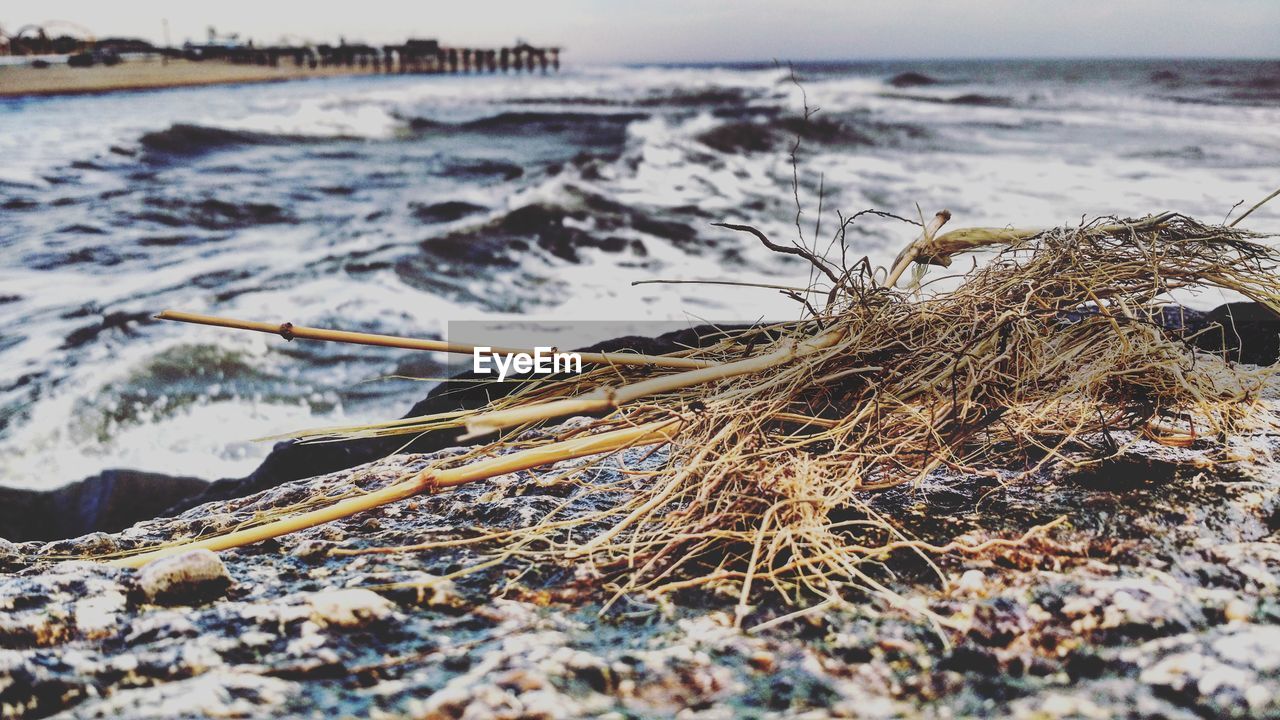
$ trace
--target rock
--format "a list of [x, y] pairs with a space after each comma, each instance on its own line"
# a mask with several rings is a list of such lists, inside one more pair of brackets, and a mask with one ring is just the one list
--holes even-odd
[[1272, 365], [1280, 361], [1280, 318], [1261, 304], [1250, 302], [1236, 302], [1222, 305], [1209, 312], [1201, 333], [1195, 337], [1196, 345], [1211, 352], [1225, 352], [1233, 361], [1257, 365]]
[[197, 604], [220, 597], [232, 583], [232, 579], [226, 567], [215, 553], [204, 549], [196, 549], [156, 560], [141, 568], [138, 573], [138, 582], [148, 601], [157, 604], [172, 605]]
[[986, 585], [986, 578], [982, 571], [977, 569], [973, 569], [964, 572], [954, 583], [954, 588], [956, 592], [964, 595], [977, 595], [981, 593]]
[[309, 603], [312, 610], [312, 618], [319, 623], [347, 628], [357, 627], [385, 619], [391, 616], [395, 605], [379, 594], [363, 589], [324, 590], [309, 597]]
[[[767, 593], [763, 576], [740, 618], [738, 588], [618, 596], [610, 568], [544, 559], [542, 546], [473, 541], [479, 534], [518, 529], [545, 518], [594, 518], [625, 500], [636, 480], [667, 469], [665, 451], [636, 447], [599, 460], [572, 482], [564, 482], [565, 464], [421, 496], [243, 549], [153, 563], [140, 573], [64, 558], [103, 548], [127, 550], [240, 524], [308, 499], [375, 491], [434, 463], [455, 461], [467, 447], [400, 455], [138, 524], [120, 533], [16, 546], [0, 582], [0, 712], [11, 717], [299, 716], [476, 717], [1140, 717], [1280, 717], [1280, 551], [1275, 532], [1280, 512], [1279, 438], [1259, 436], [1256, 459], [1225, 464], [1211, 447], [1173, 448], [1115, 431], [1125, 454], [1101, 470], [1052, 469], [1015, 480], [1000, 473], [959, 475], [945, 469], [902, 488], [867, 494], [864, 511], [841, 509], [844, 528], [857, 528], [863, 517], [892, 518], [902, 535], [933, 545], [962, 541], [971, 551], [927, 558], [906, 549], [860, 566], [894, 596], [847, 588], [825, 610], [795, 617], [795, 599]], [[200, 577], [223, 586], [233, 576], [237, 585], [197, 605], [166, 607], [146, 599]], [[1064, 515], [1067, 520], [1025, 543], [1011, 542]], [[413, 552], [350, 553], [429, 543]], [[1280, 403], [1277, 385], [1260, 394], [1273, 409]], [[668, 582], [705, 569], [673, 567]], [[592, 530], [579, 529], [568, 540], [581, 543]], [[562, 434], [582, 419], [544, 430]]]
[[203, 491], [209, 483], [199, 479], [128, 470], [109, 470], [102, 473], [51, 491], [38, 491], [0, 487], [0, 536], [13, 541], [63, 539], [97, 531], [115, 533], [139, 520], [150, 519], [182, 499]]
[[1267, 627], [1229, 633], [1205, 643], [1194, 637], [1182, 636], [1169, 643], [1147, 647], [1154, 659], [1138, 675], [1141, 682], [1177, 693], [1186, 698], [1205, 715], [1249, 717], [1273, 716], [1280, 708], [1280, 627]]
[[1228, 602], [1223, 611], [1225, 619], [1229, 622], [1246, 622], [1252, 617], [1254, 609], [1252, 604], [1238, 598], [1234, 598]]
[[748, 661], [751, 666], [762, 673], [771, 673], [776, 669], [777, 665], [776, 657], [770, 652], [766, 650], [757, 650], [748, 657]]
[[20, 552], [18, 546], [14, 543], [0, 537], [0, 570], [7, 568], [18, 561], [20, 557]]
[[74, 618], [76, 627], [83, 636], [92, 638], [109, 637], [117, 629], [120, 622], [120, 615], [127, 610], [128, 604], [126, 596], [119, 592], [107, 592], [77, 601], [74, 607]]
[[181, 717], [224, 718], [277, 716], [289, 697], [290, 682], [249, 672], [216, 671], [155, 686], [125, 689], [97, 702], [86, 712], [76, 713], [79, 718], [154, 718], [158, 720]]
[[310, 561], [321, 559], [329, 555], [334, 546], [333, 542], [327, 540], [313, 539], [301, 541], [289, 551], [290, 556], [300, 559]]

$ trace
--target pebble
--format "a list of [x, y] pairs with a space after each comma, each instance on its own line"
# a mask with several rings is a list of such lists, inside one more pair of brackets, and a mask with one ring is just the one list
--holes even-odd
[[138, 582], [148, 601], [156, 604], [171, 605], [198, 604], [221, 597], [233, 582], [225, 566], [216, 554], [206, 549], [198, 549], [155, 560], [139, 570]]
[[968, 595], [976, 595], [981, 593], [986, 585], [986, 578], [981, 570], [971, 569], [965, 572], [959, 577], [955, 583], [955, 589], [957, 593]]
[[1239, 598], [1235, 598], [1228, 602], [1224, 609], [1224, 617], [1228, 622], [1237, 621], [1243, 622], [1251, 619], [1253, 615], [1254, 605]]
[[290, 556], [304, 560], [313, 561], [317, 561], [329, 555], [333, 547], [333, 543], [325, 540], [311, 539], [307, 539], [298, 543], [289, 553]]
[[747, 659], [749, 664], [755, 669], [760, 672], [767, 673], [771, 673], [776, 669], [777, 663], [774, 654], [766, 650], [757, 650], [749, 655]]
[[367, 589], [352, 588], [354, 589], [326, 590], [314, 594], [308, 599], [312, 612], [312, 619], [324, 625], [343, 627], [359, 627], [389, 617], [394, 609], [394, 604], [382, 596]]

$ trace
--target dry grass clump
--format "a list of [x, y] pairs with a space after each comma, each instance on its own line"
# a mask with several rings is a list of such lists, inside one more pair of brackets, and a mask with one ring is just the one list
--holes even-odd
[[[404, 496], [522, 468], [644, 444], [669, 443], [668, 467], [633, 484], [642, 488], [620, 504], [582, 519], [548, 517], [543, 524], [501, 539], [538, 559], [591, 564], [624, 592], [658, 592], [709, 585], [738, 595], [743, 610], [762, 589], [783, 598], [835, 603], [853, 586], [895, 596], [867, 573], [867, 563], [898, 547], [930, 549], [893, 532], [892, 518], [878, 518], [865, 505], [867, 494], [939, 473], [1031, 472], [1048, 462], [1089, 462], [1122, 452], [1110, 438], [1144, 436], [1164, 443], [1219, 442], [1247, 428], [1270, 369], [1245, 368], [1194, 348], [1180, 332], [1165, 327], [1158, 310], [1172, 291], [1220, 288], [1242, 294], [1280, 313], [1280, 255], [1244, 230], [1203, 224], [1175, 214], [1040, 231], [972, 229], [937, 235], [946, 216], [939, 214], [882, 279], [865, 261], [841, 268], [803, 251], [829, 284], [812, 286], [807, 297], [825, 299], [801, 321], [750, 329], [712, 347], [680, 353], [708, 365], [696, 369], [606, 364], [575, 378], [529, 384], [487, 409], [321, 433], [319, 439], [466, 427], [471, 434], [506, 433], [453, 466], [429, 469], [387, 490], [273, 521], [233, 537], [205, 539], [205, 547], [229, 547], [315, 524]], [[895, 282], [911, 263], [949, 264], [953, 254], [987, 246], [997, 248], [988, 262], [951, 280], [949, 289], [898, 290]], [[517, 440], [525, 430], [554, 419], [585, 413], [597, 418], [562, 437]], [[420, 546], [379, 551], [430, 550], [428, 537]]]

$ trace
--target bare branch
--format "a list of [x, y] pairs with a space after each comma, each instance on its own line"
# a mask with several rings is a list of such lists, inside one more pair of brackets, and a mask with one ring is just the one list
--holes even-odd
[[769, 249], [780, 253], [796, 255], [808, 260], [811, 264], [825, 275], [834, 283], [839, 283], [839, 277], [833, 269], [823, 260], [804, 248], [783, 246], [772, 242], [767, 236], [757, 229], [751, 226], [726, 223], [712, 223], [712, 225], [740, 232], [750, 233], [756, 237]]

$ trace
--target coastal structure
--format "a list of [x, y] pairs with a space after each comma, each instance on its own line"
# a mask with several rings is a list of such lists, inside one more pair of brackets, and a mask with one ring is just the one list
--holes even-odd
[[338, 45], [301, 43], [281, 44], [269, 46], [256, 45], [251, 41], [241, 43], [235, 35], [219, 37], [211, 27], [209, 41], [203, 44], [186, 43], [180, 50], [156, 49], [163, 54], [179, 56], [192, 61], [222, 60], [234, 63], [276, 66], [291, 62], [295, 67], [356, 69], [374, 72], [401, 73], [422, 72], [426, 73], [545, 72], [559, 69], [559, 47], [537, 47], [521, 41], [509, 47], [495, 48], [460, 47], [443, 45], [436, 39], [410, 38], [399, 44], [376, 45], [339, 41]]
[[5, 26], [0, 25], [0, 56], [33, 56], [55, 54], [72, 54], [82, 52], [98, 42], [91, 31], [77, 23], [55, 20], [37, 24], [28, 24], [17, 28], [11, 32], [7, 32]]
[[399, 44], [374, 45], [341, 41], [337, 45], [302, 42], [262, 46], [251, 41], [241, 41], [238, 34], [219, 35], [214, 27], [209, 27], [207, 42], [185, 43], [179, 47], [157, 46], [144, 40], [128, 38], [96, 38], [86, 27], [63, 21], [51, 21], [40, 25], [28, 24], [10, 34], [0, 25], [0, 55], [36, 58], [51, 55], [67, 55], [72, 60], [81, 56], [119, 55], [129, 53], [195, 61], [219, 60], [233, 63], [275, 66], [291, 62], [296, 67], [341, 67], [379, 72], [435, 72], [464, 73], [540, 71], [558, 70], [560, 47], [539, 47], [520, 40], [512, 46], [497, 48], [443, 46], [438, 40], [410, 38]]
[[[180, 46], [159, 46], [137, 38], [97, 38], [88, 30], [73, 23], [53, 21], [38, 25], [26, 25], [9, 34], [0, 24], [0, 96], [42, 95], [232, 83], [276, 81], [342, 75], [430, 73], [435, 74], [549, 73], [560, 70], [560, 46], [536, 46], [521, 40], [507, 47], [462, 47], [443, 44], [437, 39], [409, 38], [400, 43], [377, 45], [339, 40], [336, 44], [314, 43], [294, 38], [266, 46], [209, 28], [207, 40], [197, 43], [187, 42]], [[120, 66], [109, 73], [85, 69]]]

